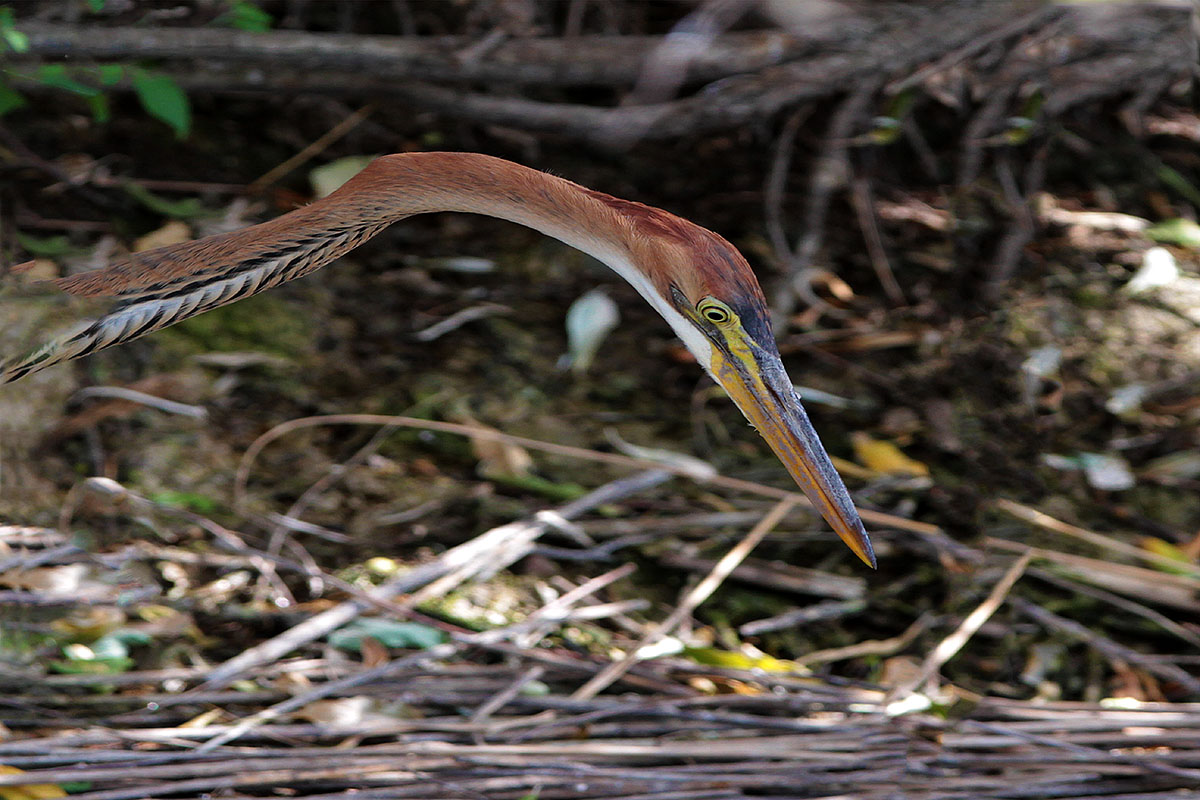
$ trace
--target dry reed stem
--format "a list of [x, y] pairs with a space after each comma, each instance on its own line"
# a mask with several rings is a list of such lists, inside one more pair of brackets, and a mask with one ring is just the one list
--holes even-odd
[[[636, 469], [659, 469], [680, 477], [695, 479], [695, 473], [691, 468], [639, 458], [542, 441], [469, 425], [399, 416], [371, 414], [338, 414], [297, 418], [280, 424], [263, 433], [248, 447], [240, 462], [235, 476], [233, 493], [235, 508], [243, 508], [250, 471], [254, 461], [265, 447], [280, 437], [305, 428], [335, 425], [365, 425], [407, 427], [511, 444], [549, 454]], [[718, 475], [704, 480], [704, 484], [776, 499], [790, 498], [794, 504], [811, 509], [811, 503], [800, 493], [739, 479]], [[869, 509], [860, 509], [860, 515], [865, 523], [928, 535], [944, 535], [940, 527]]]
[[613, 683], [641, 658], [640, 651], [657, 642], [670, 633], [723, 582], [763, 538], [781, 521], [796, 502], [795, 496], [788, 496], [777, 503], [744, 538], [713, 566], [709, 574], [681, 600], [666, 620], [652, 627], [637, 644], [631, 647], [625, 657], [608, 665], [572, 695], [574, 699], [583, 700], [590, 699]]

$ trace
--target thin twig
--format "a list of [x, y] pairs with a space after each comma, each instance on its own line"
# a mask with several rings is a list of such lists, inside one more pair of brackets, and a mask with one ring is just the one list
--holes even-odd
[[879, 226], [869, 179], [860, 174], [851, 181], [851, 199], [873, 268], [890, 302], [896, 306], [903, 306], [907, 302], [903, 292], [892, 270]]
[[993, 588], [986, 599], [965, 618], [954, 632], [941, 641], [925, 659], [921, 667], [914, 676], [895, 687], [889, 695], [892, 700], [902, 699], [931, 680], [946, 662], [955, 655], [995, 612], [1005, 600], [1012, 588], [1025, 571], [1033, 555], [1031, 551], [1026, 551], [1006, 572]]
[[[508, 557], [519, 557], [522, 548], [513, 549], [512, 544], [519, 539], [527, 547], [549, 526], [535, 518], [495, 528], [443, 553], [439, 558], [393, 578], [368, 593], [370, 597], [384, 600], [417, 590], [468, 564], [481, 566], [490, 563], [500, 549], [508, 546]], [[311, 617], [282, 634], [263, 642], [216, 667], [207, 677], [201, 688], [211, 689], [225, 686], [252, 667], [271, 662], [351, 621], [368, 606], [362, 600], [349, 600]], [[650, 488], [667, 480], [670, 476], [663, 470], [654, 470], [609, 483], [561, 507], [556, 513], [569, 519], [595, 507]]]
[[[1001, 497], [993, 502], [994, 507], [1019, 519], [1043, 529], [1079, 540], [1108, 551], [1151, 563], [1170, 571], [1189, 570], [1189, 565], [1176, 559], [1161, 555], [1150, 550], [1139, 548], [1116, 539], [1062, 521], [1029, 506]], [[1200, 578], [1200, 570], [1191, 569], [1191, 577]]]
[[1150, 673], [1178, 684], [1194, 697], [1200, 697], [1200, 681], [1182, 668], [1148, 659], [1141, 653], [1118, 643], [1088, 628], [1082, 624], [1049, 611], [1023, 598], [1015, 597], [1009, 600], [1022, 613], [1046, 627], [1084, 642], [1110, 659], [1124, 661], [1137, 666]]
[[[368, 414], [338, 414], [298, 418], [282, 423], [261, 434], [245, 451], [235, 475], [233, 492], [235, 509], [245, 505], [246, 488], [253, 463], [265, 447], [278, 438], [304, 428], [339, 425], [378, 425], [413, 428], [517, 445], [526, 449], [633, 469], [659, 469], [677, 476], [695, 479], [694, 467], [677, 465], [537, 440], [477, 426], [399, 416]], [[705, 485], [716, 486], [775, 499], [792, 498], [796, 504], [808, 508], [812, 507], [807, 498], [796, 492], [741, 479], [718, 475], [704, 481]], [[937, 526], [870, 509], [859, 508], [860, 516], [868, 524], [925, 534], [943, 534]]]
[[508, 687], [496, 694], [471, 715], [470, 721], [477, 724], [485, 721], [495, 713], [509, 703], [529, 683], [540, 679], [545, 673], [545, 667], [536, 665], [519, 674]]
[[789, 497], [781, 500], [767, 513], [753, 529], [712, 568], [711, 572], [690, 591], [663, 622], [654, 626], [637, 644], [631, 647], [623, 659], [609, 665], [571, 696], [575, 699], [591, 699], [617, 680], [642, 657], [641, 651], [660, 640], [670, 633], [720, 586], [733, 570], [753, 549], [787, 514], [797, 500]]
[[1200, 653], [1200, 636], [1167, 616], [1143, 604], [1119, 596], [1111, 592], [1038, 569], [1028, 570], [1030, 575], [1070, 592], [1076, 592], [1108, 603], [1124, 611], [1143, 617], [1196, 648]]
[[849, 171], [848, 149], [850, 145], [850, 133], [865, 115], [878, 87], [877, 82], [869, 81], [855, 87], [851, 94], [839, 104], [824, 136], [810, 179], [803, 231], [791, 253], [792, 257], [786, 266], [785, 275], [772, 300], [772, 312], [776, 321], [789, 318], [798, 297], [812, 304], [814, 296], [810, 282], [812, 266], [824, 240], [825, 223], [831, 199], [835, 191], [844, 185]]
[[198, 419], [205, 419], [208, 411], [202, 406], [176, 402], [154, 395], [124, 387], [110, 386], [95, 386], [81, 389], [73, 395], [75, 399], [97, 397], [119, 399], [149, 407], [167, 413]]
[[880, 640], [869, 640], [843, 647], [814, 651], [795, 658], [796, 663], [806, 666], [869, 656], [887, 656], [892, 655], [909, 646], [921, 632], [928, 628], [932, 620], [928, 615], [922, 615], [898, 636]]
[[302, 693], [261, 711], [240, 722], [225, 733], [210, 740], [196, 749], [198, 753], [209, 752], [236, 739], [253, 728], [332, 694], [366, 684], [428, 661], [448, 658], [459, 651], [461, 644], [441, 644], [425, 650], [334, 681], [330, 681], [310, 691]]
[[743, 636], [755, 636], [779, 630], [796, 628], [816, 622], [822, 622], [860, 613], [866, 609], [867, 603], [862, 598], [852, 600], [833, 600], [825, 601], [809, 606], [795, 609], [774, 616], [745, 623], [738, 627], [738, 633]]
[[245, 188], [249, 194], [258, 194], [267, 187], [330, 146], [364, 121], [375, 109], [375, 103], [369, 103], [364, 105], [298, 152], [253, 181]]

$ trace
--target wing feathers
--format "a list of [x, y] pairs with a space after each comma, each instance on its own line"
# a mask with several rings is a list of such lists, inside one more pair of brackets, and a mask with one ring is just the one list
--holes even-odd
[[[159, 330], [187, 318], [248, 297], [319, 268], [378, 233], [387, 223], [339, 225], [330, 230], [309, 231], [303, 237], [281, 241], [276, 237], [253, 235], [263, 226], [138, 254], [108, 269], [60, 280], [59, 285], [64, 291], [86, 297], [112, 297], [115, 304], [98, 318], [78, 323], [26, 355], [7, 361], [0, 359], [0, 383], [12, 382], [35, 372]], [[149, 285], [136, 279], [138, 266], [160, 278]]]

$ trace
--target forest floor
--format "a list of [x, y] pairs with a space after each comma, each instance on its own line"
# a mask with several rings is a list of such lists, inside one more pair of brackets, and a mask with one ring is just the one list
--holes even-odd
[[[0, 390], [5, 440], [0, 451], [0, 763], [87, 798], [268, 795], [271, 785], [318, 797], [583, 797], [905, 796], [924, 797], [1147, 796], [1200, 788], [1200, 231], [1170, 186], [1107, 152], [1052, 161], [1020, 271], [992, 298], [955, 259], [945, 193], [903, 186], [902, 167], [881, 167], [874, 197], [903, 302], [883, 291], [850, 205], [833, 205], [815, 288], [826, 304], [794, 313], [778, 339], [790, 371], [868, 521], [880, 567], [870, 572], [793, 496], [783, 468], [637, 293], [597, 263], [535, 233], [480, 216], [438, 215], [408, 220], [314, 276]], [[197, 99], [195, 133], [179, 142], [130, 107], [98, 126], [69, 105], [32, 109], [5, 122], [0, 229], [4, 265], [35, 257], [42, 277], [100, 264], [118, 252], [266, 219], [311, 198], [310, 169], [354, 155], [416, 149], [473, 149], [511, 158], [619, 196], [663, 207], [727, 235], [773, 285], [762, 219], [769, 140], [752, 132], [667, 145], [646, 143], [619, 157], [383, 111], [255, 196], [243, 189], [338, 121], [347, 108], [325, 99], [276, 106]], [[601, 285], [621, 314], [587, 370], [563, 370], [566, 310]], [[29, 339], [54, 308], [8, 288], [0, 343]], [[701, 459], [740, 485], [668, 475], [639, 447]], [[750, 537], [758, 546], [727, 576], [721, 560]], [[782, 198], [789, 215], [805, 205], [799, 180]], [[150, 399], [88, 393], [98, 386], [126, 386]], [[45, 163], [77, 181], [51, 181]]]

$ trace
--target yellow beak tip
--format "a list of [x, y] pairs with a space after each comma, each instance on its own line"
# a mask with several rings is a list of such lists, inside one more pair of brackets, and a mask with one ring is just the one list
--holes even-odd
[[865, 532], [855, 532], [851, 535], [842, 533], [841, 537], [845, 543], [852, 551], [857, 556], [867, 565], [873, 569], [877, 569], [877, 559], [870, 541]]

